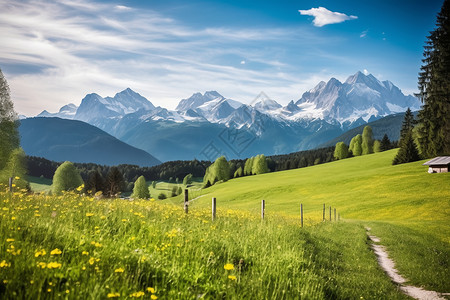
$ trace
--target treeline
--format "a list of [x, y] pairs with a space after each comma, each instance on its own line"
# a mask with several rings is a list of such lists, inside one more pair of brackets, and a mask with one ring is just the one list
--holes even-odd
[[[206, 168], [210, 166], [212, 162], [206, 161], [190, 160], [192, 161], [174, 161], [166, 162], [156, 166], [150, 167], [141, 167], [134, 165], [129, 165], [125, 164], [116, 166], [118, 170], [122, 173], [126, 182], [134, 182], [142, 175], [148, 180], [170, 180], [170, 181], [178, 179], [182, 180], [186, 175], [191, 174], [195, 177], [203, 177], [205, 173]], [[52, 179], [54, 174], [60, 163], [52, 161], [39, 157], [27, 156], [27, 162], [28, 174], [32, 176]], [[75, 167], [79, 170], [82, 178], [86, 181], [88, 179], [90, 171], [97, 171], [105, 178], [112, 166], [100, 165], [92, 163], [74, 163]]]

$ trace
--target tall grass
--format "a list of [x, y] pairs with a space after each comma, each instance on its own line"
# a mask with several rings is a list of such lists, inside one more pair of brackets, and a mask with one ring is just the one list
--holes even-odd
[[138, 201], [96, 199], [68, 193], [61, 196], [29, 195], [17, 192], [13, 194], [0, 192], [0, 299], [51, 299], [56, 298], [79, 299], [130, 298], [173, 299], [321, 299], [340, 298], [357, 299], [404, 298], [379, 268], [367, 245], [362, 226], [347, 224], [322, 224], [301, 229], [295, 220], [287, 218], [269, 218], [263, 222], [254, 213], [218, 209], [218, 220], [211, 222], [209, 210], [191, 210], [189, 215], [185, 215], [181, 207], [156, 201]]

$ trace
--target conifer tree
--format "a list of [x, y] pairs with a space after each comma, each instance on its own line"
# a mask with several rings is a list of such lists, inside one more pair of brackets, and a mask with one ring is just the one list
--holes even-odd
[[87, 191], [93, 194], [94, 194], [100, 191], [104, 191], [105, 187], [105, 183], [103, 177], [98, 171], [99, 170], [95, 170], [90, 172], [88, 179], [85, 185]]
[[386, 151], [391, 149], [391, 142], [388, 137], [385, 133], [380, 143], [380, 151]]
[[402, 127], [401, 127], [399, 143], [403, 142], [402, 141], [405, 137], [414, 127], [414, 117], [410, 109], [409, 107], [405, 113], [404, 119], [402, 123]]
[[400, 148], [396, 156], [393, 161], [393, 165], [411, 162], [416, 161], [420, 159], [419, 153], [416, 145], [414, 141], [412, 131], [410, 131], [410, 132], [406, 134], [401, 143]]
[[107, 176], [106, 183], [106, 188], [108, 196], [113, 197], [119, 194], [123, 190], [124, 186], [124, 179], [122, 174], [118, 168], [116, 167], [112, 167], [109, 171]]
[[436, 27], [427, 38], [426, 44], [424, 47], [424, 57], [418, 82], [419, 92], [417, 95], [423, 104], [418, 116], [417, 139], [419, 143], [420, 152], [426, 157], [430, 157], [440, 155], [450, 154], [450, 66], [450, 0], [445, 0], [440, 11], [437, 16]]

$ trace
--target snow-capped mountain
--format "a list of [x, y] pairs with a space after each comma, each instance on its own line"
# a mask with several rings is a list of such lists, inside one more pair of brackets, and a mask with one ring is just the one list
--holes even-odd
[[65, 119], [73, 119], [75, 115], [78, 108], [77, 106], [71, 103], [61, 107], [61, 109], [56, 113], [49, 113], [49, 112], [45, 110], [35, 117], [57, 117]]
[[315, 87], [311, 90], [304, 93], [296, 103], [300, 107], [310, 107], [317, 117], [327, 120], [335, 120], [343, 123], [347, 121], [352, 122], [360, 118], [367, 121], [372, 117], [378, 117], [400, 112], [404, 112], [409, 107], [413, 110], [420, 109], [420, 104], [418, 99], [410, 95], [406, 96], [390, 81], [385, 81], [381, 82], [371, 74], [365, 76], [361, 71], [351, 76], [343, 83], [333, 77], [326, 83], [322, 81]]
[[[219, 136], [223, 138], [222, 133], [227, 128], [257, 135], [261, 142], [248, 148], [245, 155], [251, 156], [259, 153], [278, 154], [309, 149], [340, 135], [347, 130], [384, 116], [399, 112], [405, 112], [408, 106], [413, 110], [419, 109], [420, 105], [418, 99], [412, 96], [406, 96], [390, 81], [380, 81], [373, 76], [357, 72], [343, 83], [333, 77], [327, 82], [322, 81], [314, 88], [304, 93], [298, 101], [291, 101], [284, 107], [263, 93], [250, 105], [224, 97], [216, 91], [208, 91], [204, 93], [195, 93], [191, 97], [181, 100], [174, 111], [155, 106], [145, 98], [128, 88], [112, 97], [103, 97], [94, 93], [85, 96], [79, 107], [71, 104], [65, 106], [57, 113], [52, 114], [45, 111], [38, 116], [49, 117], [56, 117], [79, 120], [89, 123], [128, 143], [151, 153], [163, 160], [187, 159], [196, 157], [208, 141]], [[227, 132], [231, 138], [231, 132]]]

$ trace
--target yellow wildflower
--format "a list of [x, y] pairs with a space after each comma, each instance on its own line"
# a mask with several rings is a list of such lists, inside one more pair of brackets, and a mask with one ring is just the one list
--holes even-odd
[[123, 273], [124, 271], [124, 269], [122, 268], [117, 268], [117, 270], [116, 268], [114, 272], [117, 273]]
[[230, 275], [227, 277], [231, 280], [236, 280], [237, 279], [236, 276], [232, 275]]
[[15, 176], [15, 180], [19, 180], [21, 178], [19, 176]]
[[39, 262], [38, 264], [38, 268], [39, 267], [43, 269], [46, 268], [47, 264], [44, 262]]
[[79, 192], [83, 190], [84, 188], [84, 184], [83, 184], [79, 186], [76, 190]]
[[13, 242], [16, 240], [12, 238], [9, 238], [5, 241], [9, 242]]
[[108, 293], [107, 296], [109, 298], [115, 298], [120, 297], [120, 293]]
[[56, 269], [61, 267], [62, 265], [60, 263], [56, 262], [51, 262], [47, 264], [47, 268], [52, 269]]
[[46, 251], [43, 249], [41, 250], [40, 250], [35, 253], [35, 257], [44, 256], [46, 255]]
[[11, 263], [8, 263], [4, 260], [0, 262], [0, 268], [4, 268], [12, 266], [11, 265]]
[[56, 248], [50, 252], [50, 255], [60, 255], [62, 252], [60, 249]]
[[234, 265], [229, 263], [228, 263], [224, 265], [224, 269], [227, 270], [234, 270]]
[[155, 289], [153, 287], [149, 287], [148, 286], [147, 291], [153, 294], [155, 293]]
[[94, 213], [86, 213], [86, 217], [89, 217], [94, 216]]
[[159, 298], [155, 295], [151, 295], [151, 297], [150, 298], [154, 300], [158, 299]]
[[135, 292], [131, 294], [130, 293], [130, 297], [134, 297], [137, 298], [142, 297], [146, 294], [144, 292], [140, 291], [139, 292]]
[[89, 252], [85, 251], [82, 251], [82, 255], [89, 255]]
[[93, 257], [92, 256], [89, 260], [89, 264], [92, 265], [95, 263], [95, 258]]

